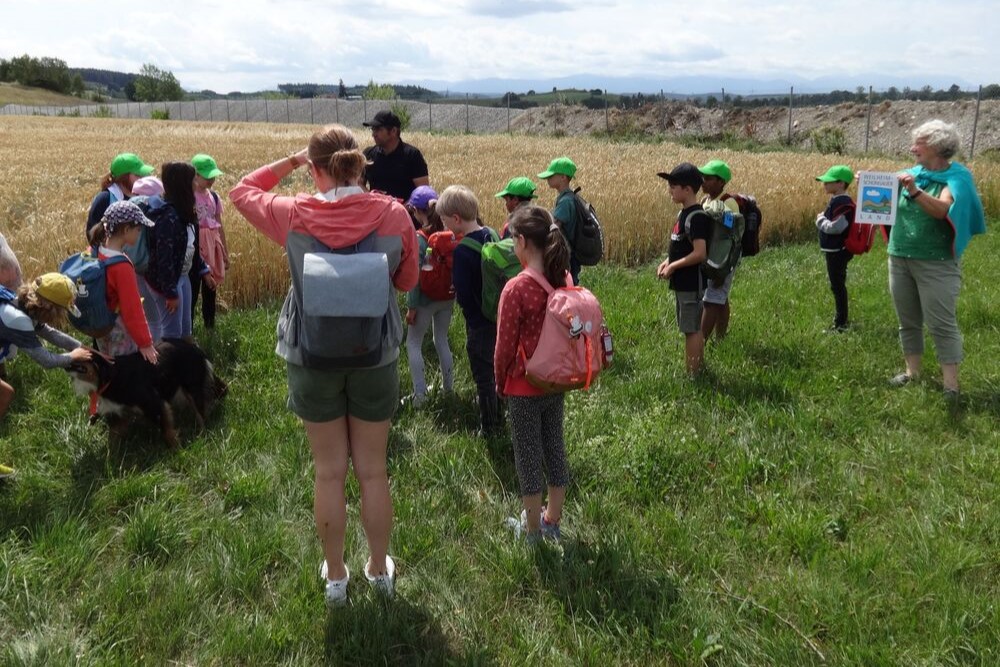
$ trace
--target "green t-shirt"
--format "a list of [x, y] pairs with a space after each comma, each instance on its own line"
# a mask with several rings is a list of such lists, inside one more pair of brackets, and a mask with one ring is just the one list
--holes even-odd
[[[896, 221], [891, 231], [888, 247], [889, 255], [903, 258], [923, 260], [945, 260], [954, 258], [953, 246], [954, 240], [954, 232], [950, 224], [945, 220], [938, 220], [926, 213], [918, 202], [910, 200], [904, 193], [900, 197]], [[932, 183], [924, 189], [930, 196], [938, 197], [945, 184]]]

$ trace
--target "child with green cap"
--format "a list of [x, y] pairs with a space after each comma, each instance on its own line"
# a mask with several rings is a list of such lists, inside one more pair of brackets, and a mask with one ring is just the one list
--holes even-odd
[[201, 292], [203, 323], [207, 329], [214, 328], [217, 303], [216, 295], [218, 287], [223, 281], [230, 264], [228, 248], [222, 221], [223, 209], [221, 199], [212, 189], [216, 178], [223, 174], [212, 157], [206, 154], [198, 154], [193, 157], [191, 162], [197, 172], [194, 180], [195, 208], [199, 223], [199, 252], [215, 283], [215, 288], [211, 287], [193, 267], [189, 275], [192, 289], [192, 321], [195, 317], [197, 303]]
[[831, 197], [825, 210], [817, 215], [816, 222], [820, 246], [826, 261], [828, 276], [835, 303], [835, 318], [829, 330], [835, 332], [844, 332], [848, 326], [848, 294], [846, 286], [847, 266], [853, 255], [844, 246], [851, 225], [854, 221], [856, 206], [854, 201], [847, 192], [848, 187], [855, 177], [852, 171], [847, 165], [834, 165], [823, 174], [815, 179], [822, 183], [825, 193]]
[[510, 237], [509, 226], [510, 218], [518, 208], [531, 203], [536, 197], [535, 193], [536, 185], [529, 177], [519, 176], [509, 180], [504, 189], [497, 193], [495, 197], [503, 200], [508, 215], [500, 231], [500, 238], [504, 239]]
[[558, 192], [552, 215], [567, 241], [571, 250], [570, 263], [570, 271], [574, 285], [578, 285], [581, 265], [576, 256], [573, 241], [575, 236], [578, 214], [575, 194], [570, 182], [577, 172], [577, 166], [570, 158], [565, 156], [553, 159], [546, 170], [538, 174], [539, 178], [546, 180], [549, 187]]
[[[734, 268], [723, 281], [707, 279], [703, 300], [704, 306], [702, 317], [702, 331], [705, 341], [708, 341], [714, 331], [717, 340], [721, 340], [727, 336], [731, 312], [730, 296], [736, 268]], [[703, 178], [702, 189], [706, 195], [701, 201], [703, 209], [717, 220], [721, 220], [726, 211], [736, 216], [740, 213], [739, 206], [735, 199], [725, 196], [725, 189], [732, 176], [731, 168], [723, 160], [713, 159], [698, 169]]]
[[145, 163], [134, 153], [122, 153], [115, 156], [110, 165], [109, 171], [103, 178], [101, 184], [101, 191], [93, 199], [88, 213], [85, 234], [89, 242], [89, 232], [96, 225], [100, 224], [106, 209], [114, 202], [129, 199], [132, 195], [132, 185], [139, 179], [154, 174], [155, 168]]

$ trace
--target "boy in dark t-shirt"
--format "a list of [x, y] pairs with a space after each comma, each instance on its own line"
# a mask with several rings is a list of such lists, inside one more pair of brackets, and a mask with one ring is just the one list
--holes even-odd
[[700, 266], [707, 256], [707, 240], [710, 236], [711, 220], [698, 201], [697, 195], [703, 180], [701, 173], [693, 164], [685, 162], [680, 164], [670, 172], [661, 172], [657, 175], [668, 180], [671, 200], [683, 207], [678, 215], [672, 232], [668, 249], [668, 258], [659, 265], [656, 275], [661, 279], [669, 280], [670, 288], [675, 292], [677, 321], [679, 329], [685, 334], [685, 356], [687, 372], [694, 376], [700, 371], [704, 353], [704, 338], [701, 329], [704, 287], [705, 282], [700, 271]]

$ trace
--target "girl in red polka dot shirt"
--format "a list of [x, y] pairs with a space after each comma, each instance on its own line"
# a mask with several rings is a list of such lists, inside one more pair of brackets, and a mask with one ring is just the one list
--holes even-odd
[[[532, 357], [539, 340], [547, 304], [547, 291], [525, 272], [507, 281], [500, 298], [497, 322], [497, 340], [494, 356], [494, 366], [498, 395], [507, 397], [515, 461], [524, 509], [519, 519], [512, 516], [507, 522], [518, 537], [536, 543], [540, 538], [560, 539], [560, 522], [569, 476], [563, 439], [564, 393], [547, 394], [529, 383], [525, 376], [525, 359]], [[572, 284], [569, 275], [569, 249], [564, 237], [547, 210], [537, 206], [526, 206], [516, 210], [509, 221], [509, 228], [515, 244], [514, 251], [523, 266], [540, 272], [554, 289]], [[548, 506], [542, 507], [542, 494], [547, 486]]]

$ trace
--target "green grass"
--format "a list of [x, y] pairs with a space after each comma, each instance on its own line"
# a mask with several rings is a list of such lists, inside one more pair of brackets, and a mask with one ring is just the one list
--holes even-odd
[[54, 92], [45, 89], [4, 82], [0, 82], [0, 106], [12, 104], [35, 106], [74, 106], [82, 103], [79, 98]]
[[[73, 396], [62, 372], [44, 372], [22, 357], [9, 367], [18, 397], [0, 429], [0, 460], [18, 466], [17, 481], [0, 486], [0, 664], [341, 664], [994, 665], [1000, 663], [1000, 441], [1000, 290], [994, 277], [1000, 239], [994, 234], [975, 239], [965, 257], [960, 314], [967, 349], [961, 404], [951, 409], [943, 399], [930, 345], [925, 381], [893, 391], [885, 383], [901, 365], [882, 247], [851, 262], [848, 275], [854, 328], [842, 335], [821, 333], [833, 315], [821, 254], [814, 245], [768, 249], [742, 266], [734, 290], [730, 338], [707, 349], [708, 374], [696, 383], [685, 379], [672, 297], [650, 268], [585, 270], [584, 281], [600, 296], [615, 335], [616, 363], [593, 393], [574, 392], [567, 400], [566, 439], [572, 474], [561, 550], [514, 544], [501, 522], [520, 508], [509, 443], [478, 441], [459, 315], [453, 324], [452, 347], [458, 360], [458, 401], [436, 396], [423, 411], [403, 410], [390, 435], [390, 463], [396, 518], [391, 551], [398, 561], [398, 599], [385, 606], [355, 576], [348, 609], [326, 612], [316, 571], [322, 556], [312, 525], [312, 462], [301, 428], [285, 409], [282, 365], [272, 353], [276, 306], [224, 315], [213, 337], [198, 332], [232, 390], [204, 435], [188, 438], [179, 453], [167, 452], [152, 430], [138, 425], [126, 444], [109, 449], [102, 427], [87, 428], [84, 401]], [[366, 556], [354, 482], [349, 482], [348, 564], [357, 575]]]

